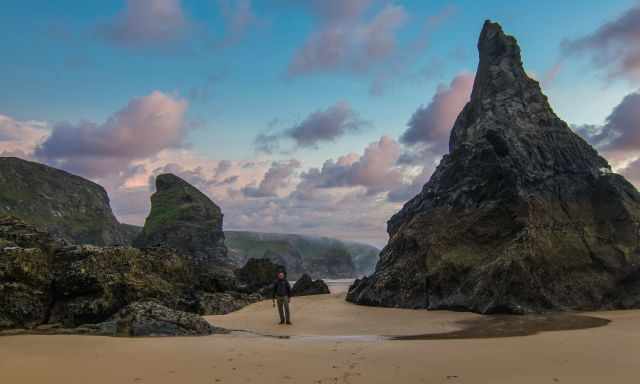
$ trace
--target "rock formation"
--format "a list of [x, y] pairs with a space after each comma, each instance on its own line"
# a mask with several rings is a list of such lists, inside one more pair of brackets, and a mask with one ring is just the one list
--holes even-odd
[[[168, 323], [182, 319], [193, 325], [192, 318], [176, 312], [187, 312], [204, 315], [228, 313], [261, 299], [260, 291], [274, 280], [275, 272], [268, 272], [269, 278], [248, 270], [240, 272], [242, 283], [235, 277], [225, 249], [221, 210], [199, 191], [178, 177], [168, 174], [157, 177], [157, 191], [152, 197], [152, 210], [142, 230], [133, 226], [120, 226], [128, 237], [140, 232], [136, 242], [140, 247], [118, 246], [74, 245], [60, 236], [55, 226], [53, 235], [40, 229], [47, 226], [35, 226], [13, 216], [0, 216], [0, 329], [26, 328], [51, 333], [78, 333], [107, 334], [114, 330], [108, 325], [130, 323], [129, 329], [136, 335], [192, 332], [177, 322], [173, 328]], [[29, 198], [29, 209], [46, 209], [49, 197], [58, 194], [56, 188], [65, 188], [71, 199], [87, 193], [86, 188], [102, 191], [107, 209], [108, 201], [101, 187], [71, 175], [36, 164], [28, 163], [35, 171], [36, 178], [41, 179], [37, 172], [59, 172], [58, 177], [69, 177], [69, 186], [51, 184], [52, 192], [46, 189], [38, 193], [46, 195]], [[65, 222], [73, 226], [76, 218], [83, 227], [89, 226], [84, 220], [91, 216], [83, 207], [77, 217], [66, 215]], [[153, 302], [166, 309], [136, 303]], [[4, 174], [22, 174], [22, 171], [3, 170]], [[199, 333], [207, 331], [200, 327], [192, 331]], [[16, 163], [19, 169], [24, 166], [21, 160]], [[77, 201], [90, 201], [86, 196]]]
[[173, 310], [153, 301], [136, 302], [125, 307], [107, 321], [96, 325], [97, 334], [111, 336], [125, 336], [129, 337], [152, 336], [200, 336], [227, 332], [224, 330], [213, 326], [200, 316], [190, 313]]
[[219, 314], [238, 309], [243, 306], [261, 299], [260, 295], [202, 288], [201, 275], [189, 256], [164, 247], [138, 249], [124, 246], [112, 247], [101, 247], [86, 245], [69, 245], [32, 226], [12, 217], [0, 217], [0, 329], [30, 328], [46, 325], [50, 332], [67, 333], [78, 327], [83, 327], [87, 333], [101, 332], [98, 324], [106, 322], [125, 307], [136, 302], [153, 301], [174, 310], [202, 314]]
[[7, 335], [34, 334], [45, 335], [89, 335], [121, 337], [194, 336], [205, 336], [213, 334], [228, 333], [228, 330], [214, 326], [198, 315], [169, 308], [155, 301], [141, 301], [127, 305], [110, 318], [103, 322], [82, 324], [76, 327], [68, 328], [59, 323], [43, 324], [28, 329], [24, 328], [2, 330], [0, 327], [0, 336]]
[[513, 37], [505, 35], [498, 24], [486, 21], [478, 43], [480, 59], [471, 98], [458, 117], [451, 132], [450, 149], [422, 191], [388, 221], [388, 231], [390, 238], [373, 275], [356, 282], [349, 291], [348, 300], [359, 304], [414, 308], [469, 310], [482, 313], [519, 313], [577, 309], [583, 310], [640, 307], [640, 193], [621, 176], [612, 173], [607, 162], [552, 111], [537, 82], [528, 77], [522, 65], [519, 46]]
[[0, 217], [0, 329], [20, 327], [31, 327], [46, 322], [52, 298], [50, 286], [52, 279], [51, 272], [53, 261], [53, 255], [66, 245], [62, 242], [52, 239], [47, 233], [37, 230], [34, 226], [28, 225], [15, 218]]
[[130, 240], [126, 232], [117, 221], [112, 212], [107, 194], [103, 187], [85, 179], [51, 167], [13, 157], [0, 157], [0, 215], [13, 215], [50, 233], [71, 242], [104, 245], [128, 244]]
[[223, 222], [223, 215], [219, 207], [200, 191], [182, 179], [172, 174], [162, 174], [156, 177], [156, 191], [151, 197], [151, 210], [146, 220], [142, 232], [133, 244], [138, 247], [165, 246], [173, 248], [192, 257], [197, 265], [204, 266], [212, 265], [221, 266], [231, 266], [231, 261], [228, 256], [224, 242], [225, 238], [222, 230]]
[[330, 292], [328, 287], [324, 281], [320, 279], [314, 281], [308, 274], [304, 274], [303, 276], [296, 281], [292, 289], [293, 296], [305, 296], [310, 295], [329, 294]]

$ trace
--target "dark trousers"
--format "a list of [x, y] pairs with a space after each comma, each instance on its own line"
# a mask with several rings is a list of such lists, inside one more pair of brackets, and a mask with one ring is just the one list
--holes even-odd
[[277, 297], [277, 303], [278, 311], [281, 323], [282, 322], [290, 322], [289, 298], [285, 296], [283, 297]]

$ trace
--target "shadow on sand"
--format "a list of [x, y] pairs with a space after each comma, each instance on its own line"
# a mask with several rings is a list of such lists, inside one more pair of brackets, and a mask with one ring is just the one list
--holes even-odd
[[436, 340], [469, 339], [497, 338], [527, 336], [545, 332], [587, 329], [605, 326], [609, 324], [611, 320], [590, 316], [574, 314], [542, 314], [538, 315], [494, 315], [472, 320], [467, 320], [458, 322], [462, 329], [450, 332], [415, 335], [395, 336], [387, 338], [393, 340]]

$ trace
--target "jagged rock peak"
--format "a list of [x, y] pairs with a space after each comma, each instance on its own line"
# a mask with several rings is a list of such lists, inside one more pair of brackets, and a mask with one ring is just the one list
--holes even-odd
[[640, 193], [621, 176], [611, 173], [608, 163], [552, 111], [537, 82], [526, 75], [516, 40], [504, 34], [499, 24], [485, 22], [478, 44], [480, 60], [471, 98], [458, 117], [452, 130], [450, 149], [420, 193], [408, 202], [388, 222], [389, 242], [382, 252], [374, 274], [353, 284], [346, 299], [361, 304], [428, 309], [463, 309], [484, 313], [506, 312], [515, 313], [576, 309], [640, 308], [640, 245], [638, 238], [640, 223]]
[[[583, 140], [572, 132], [569, 126], [554, 113], [538, 82], [527, 75], [522, 63], [519, 46], [515, 38], [505, 34], [499, 24], [485, 21], [478, 43], [479, 63], [470, 100], [456, 120], [450, 137], [450, 153], [466, 148], [483, 149], [483, 144], [490, 144], [498, 155], [503, 158], [517, 159], [525, 173], [557, 171], [565, 171], [585, 173], [596, 175], [603, 171], [610, 171], [610, 165], [592, 148]], [[554, 151], [547, 156], [543, 152]]]
[[[514, 81], [524, 81], [531, 80], [524, 70], [520, 53], [520, 48], [515, 38], [504, 33], [500, 25], [487, 20], [484, 25], [477, 44], [479, 55], [479, 65], [476, 78], [477, 80], [474, 84], [472, 95], [472, 99], [481, 99], [487, 96], [487, 93], [510, 89]], [[500, 77], [504, 78], [502, 82], [494, 81]]]

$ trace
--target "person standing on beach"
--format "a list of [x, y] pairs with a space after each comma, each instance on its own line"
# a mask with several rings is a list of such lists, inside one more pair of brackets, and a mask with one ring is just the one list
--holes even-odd
[[273, 289], [273, 302], [274, 306], [277, 304], [280, 320], [280, 324], [285, 324], [291, 325], [290, 316], [290, 311], [289, 304], [291, 297], [291, 287], [289, 282], [285, 278], [284, 272], [278, 272], [276, 281], [274, 282]]

